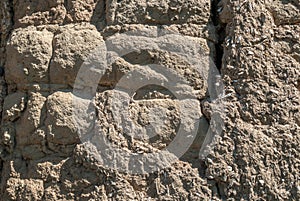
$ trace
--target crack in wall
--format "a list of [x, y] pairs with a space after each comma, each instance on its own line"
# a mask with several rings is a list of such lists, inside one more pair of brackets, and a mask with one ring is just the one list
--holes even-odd
[[[226, 37], [226, 28], [227, 24], [222, 23], [219, 17], [220, 17], [219, 14], [222, 9], [223, 8], [219, 6], [222, 0], [212, 0], [211, 7], [211, 20], [214, 26], [216, 31], [217, 43], [215, 43], [215, 65], [219, 71], [222, 77], [221, 70], [223, 65], [224, 47], [223, 45]], [[211, 189], [213, 193], [215, 188], [216, 189], [216, 193], [215, 191], [217, 197], [222, 200], [226, 199], [223, 194], [222, 191], [221, 187], [217, 181], [213, 179], [214, 181], [210, 189]], [[207, 179], [206, 172], [208, 167], [206, 166], [205, 161], [200, 161], [203, 163], [200, 165], [201, 171], [199, 168], [199, 174], [203, 176], [202, 177]], [[207, 119], [208, 122], [210, 122], [210, 119]], [[203, 109], [202, 106], [201, 109]]]
[[104, 35], [100, 32], [103, 30], [107, 24], [106, 20], [106, 16], [107, 10], [106, 12], [107, 3], [106, 1], [98, 0], [95, 6], [92, 17], [91, 18], [91, 24], [93, 24], [102, 35]]
[[[4, 98], [8, 93], [7, 83], [5, 77], [5, 66], [4, 68], [6, 61], [6, 47], [5, 47], [10, 36], [14, 25], [14, 15], [13, 4], [13, 0], [8, 0], [10, 1], [2, 2], [2, 6], [3, 10], [2, 11], [2, 15], [3, 19], [1, 20], [4, 24], [1, 24], [1, 32], [0, 36], [1, 54], [0, 60], [1, 58], [0, 65], [0, 80], [1, 78], [0, 83], [3, 87], [1, 92], [1, 97], [2, 97], [0, 105], [3, 106], [4, 100]], [[3, 111], [1, 111], [0, 114], [0, 122], [2, 122], [2, 115]], [[9, 17], [8, 24], [5, 24], [7, 21], [3, 18], [7, 18], [5, 17]], [[7, 12], [5, 15], [5, 11], [7, 11]], [[7, 13], [8, 16], [6, 16]]]
[[221, 0], [214, 0], [212, 1], [211, 12], [211, 19], [213, 23], [216, 28], [216, 32], [218, 41], [215, 45], [216, 55], [215, 63], [217, 68], [220, 70], [221, 70], [222, 66], [222, 61], [224, 53], [224, 49], [223, 44], [225, 40], [226, 34], [225, 30], [226, 26], [226, 24], [222, 23], [219, 18], [219, 14], [221, 7], [219, 7], [219, 2], [220, 4]]
[[[7, 1], [3, 1], [0, 3], [3, 10], [1, 11], [0, 12], [2, 12], [1, 27], [0, 40], [0, 72], [0, 85], [2, 85], [2, 88], [0, 92], [0, 102], [1, 106], [0, 117], [0, 123], [2, 124], [3, 109], [4, 99], [5, 97], [8, 93], [8, 88], [7, 83], [5, 77], [6, 52], [6, 45], [8, 40], [9, 40], [14, 24], [14, 15], [13, 4], [13, 0], [9, 0]], [[5, 185], [3, 185], [3, 181], [6, 179], [5, 175], [3, 175], [5, 171], [2, 171], [4, 161], [1, 153], [0, 165], [0, 169], [2, 173], [1, 175], [0, 182], [1, 186], [0, 187], [0, 191], [2, 195], [5, 189]], [[2, 147], [2, 141], [1, 143], [0, 147], [1, 145]], [[7, 20], [5, 19], [8, 18]]]
[[[8, 93], [8, 88], [7, 83], [5, 78], [5, 74], [6, 54], [6, 45], [10, 37], [14, 24], [14, 15], [13, 4], [13, 0], [10, 0], [2, 3], [4, 9], [3, 12], [3, 18], [5, 18], [6, 17], [4, 13], [6, 11], [6, 7], [8, 11], [7, 12], [9, 19], [8, 24], [1, 24], [1, 30], [2, 32], [4, 28], [5, 29], [3, 33], [1, 35], [1, 47], [2, 51], [1, 53], [3, 57], [1, 57], [1, 68], [0, 70], [2, 71], [0, 77], [1, 75], [1, 81], [0, 79], [1, 84], [3, 87], [1, 92], [1, 98], [2, 96], [1, 103], [0, 103], [3, 107], [5, 97]], [[1, 111], [0, 115], [0, 119], [2, 123], [2, 121], [3, 111]], [[1, 21], [5, 23], [7, 21], [4, 19]], [[4, 34], [4, 38], [3, 36]]]

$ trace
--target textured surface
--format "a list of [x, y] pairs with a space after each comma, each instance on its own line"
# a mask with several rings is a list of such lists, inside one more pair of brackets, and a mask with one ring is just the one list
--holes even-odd
[[[180, 0], [147, 1], [143, 0], [70, 0], [66, 1], [58, 0], [43, 1], [33, 0], [2, 0], [0, 4], [0, 113], [1, 125], [0, 142], [0, 169], [1, 173], [0, 194], [1, 200], [201, 200], [300, 200], [300, 41], [300, 9], [299, 0], [288, 1], [282, 0], [253, 0], [247, 1], [225, 0], [211, 4], [210, 1]], [[143, 30], [168, 30], [194, 37], [195, 43], [200, 44], [204, 53], [211, 56], [220, 66], [225, 89], [226, 118], [224, 132], [217, 140], [216, 146], [204, 160], [198, 159], [199, 148], [203, 139], [203, 131], [199, 131], [199, 136], [188, 152], [171, 166], [158, 172], [141, 175], [132, 175], [107, 168], [97, 162], [78, 138], [77, 129], [72, 120], [72, 92], [76, 76], [81, 65], [91, 51], [111, 36], [128, 31]], [[136, 102], [130, 106], [133, 119], [141, 128], [152, 120], [146, 116], [152, 108], [166, 111], [166, 126], [161, 128], [160, 134], [154, 142], [132, 140], [124, 137], [114, 124], [109, 106], [112, 88], [125, 72], [136, 68], [135, 64], [155, 63], [169, 67], [187, 79], [189, 85], [201, 104], [202, 111], [198, 108], [192, 108], [200, 113], [203, 120], [203, 130], [207, 128], [211, 113], [209, 99], [206, 95], [207, 88], [199, 75], [191, 70], [188, 64], [181, 61], [176, 56], [157, 51], [142, 51], [126, 55], [113, 63], [108, 74], [99, 82], [96, 104], [98, 119], [106, 130], [107, 138], [114, 144], [132, 152], [141, 153], [164, 148], [174, 138], [179, 121], [178, 113], [178, 104], [172, 95], [161, 89], [144, 89], [135, 94]]]

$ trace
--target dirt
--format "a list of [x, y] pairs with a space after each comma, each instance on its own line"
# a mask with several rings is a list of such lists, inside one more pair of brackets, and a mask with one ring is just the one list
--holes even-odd
[[[299, 0], [251, 0], [247, 1], [227, 0], [218, 1], [174, 0], [153, 1], [137, 0], [64, 0], [37, 1], [1, 0], [0, 5], [0, 116], [1, 122], [0, 145], [0, 200], [183, 200], [300, 200], [300, 5]], [[182, 61], [178, 55], [152, 49], [128, 53], [111, 64], [98, 84], [95, 102], [96, 120], [110, 143], [128, 153], [142, 154], [156, 152], [167, 147], [175, 138], [180, 122], [186, 123], [180, 119], [179, 103], [175, 96], [166, 89], [151, 85], [136, 92], [128, 106], [135, 131], [143, 131], [153, 120], [149, 114], [154, 110], [165, 112], [156, 119], [166, 119], [155, 138], [147, 139], [134, 139], [126, 134], [125, 129], [120, 128], [114, 116], [112, 95], [118, 83], [126, 73], [136, 70], [139, 76], [156, 77], [157, 83], [165, 79], [158, 74], [138, 66], [152, 64], [163, 65], [187, 81], [178, 87], [184, 96], [196, 98], [198, 106], [186, 108], [188, 123], [196, 118], [201, 120], [201, 125], [193, 142], [186, 153], [169, 165], [156, 163], [151, 165], [162, 165], [162, 169], [142, 174], [135, 174], [106, 166], [93, 155], [94, 148], [80, 138], [78, 125], [73, 122], [72, 103], [78, 72], [93, 50], [113, 37], [130, 32], [139, 34], [142, 30], [151, 33], [173, 32], [188, 37], [201, 48], [201, 54], [211, 57], [220, 72], [224, 90], [221, 97], [225, 112], [220, 117], [224, 125], [220, 136], [216, 136], [214, 145], [203, 158], [199, 155], [208, 127], [213, 124], [215, 103], [203, 76], [197, 72], [186, 62]], [[114, 44], [117, 49], [126, 48], [131, 41], [118, 40]], [[190, 46], [186, 49], [178, 46], [194, 56], [198, 54]], [[152, 43], [141, 37], [140, 45], [146, 46]], [[140, 82], [130, 80], [126, 84], [133, 87]], [[173, 44], [167, 38], [158, 45]], [[106, 160], [115, 161], [115, 156], [108, 154]], [[186, 131], [195, 129], [192, 124], [187, 124]], [[129, 97], [119, 94], [122, 100]], [[99, 139], [94, 135], [91, 141]]]

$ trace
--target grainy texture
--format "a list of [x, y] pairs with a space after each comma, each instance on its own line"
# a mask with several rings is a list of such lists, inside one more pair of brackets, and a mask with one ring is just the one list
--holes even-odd
[[[1, 121], [0, 146], [0, 167], [1, 173], [0, 200], [198, 200], [300, 200], [300, 42], [300, 9], [299, 0], [288, 1], [282, 0], [255, 0], [245, 1], [231, 0], [213, 1], [179, 0], [147, 1], [143, 0], [87, 0], [53, 0], [49, 1], [27, 0], [2, 0], [0, 4], [0, 117]], [[188, 81], [188, 85], [199, 100], [199, 108], [193, 108], [201, 116], [203, 124], [195, 142], [184, 156], [170, 167], [156, 172], [143, 175], [131, 175], [105, 167], [95, 159], [81, 142], [77, 134], [77, 129], [72, 120], [72, 91], [79, 68], [92, 50], [110, 37], [123, 32], [140, 30], [172, 31], [194, 38], [195, 43], [199, 44], [206, 55], [210, 55], [220, 66], [225, 89], [225, 102], [226, 108], [225, 127], [214, 148], [205, 159], [198, 159], [198, 153], [211, 116], [210, 105], [207, 89], [201, 76], [191, 70], [190, 66], [175, 55], [153, 50], [130, 53], [116, 61], [110, 67], [110, 71], [100, 80], [96, 99], [97, 117], [106, 132], [110, 142], [132, 152], [138, 153], [165, 148], [174, 138], [179, 121], [178, 103], [172, 95], [161, 89], [146, 88], [137, 92], [130, 111], [136, 124], [141, 128], [152, 120], [146, 116], [153, 107], [166, 111], [166, 127], [162, 128], [160, 134], [154, 142], [127, 139], [114, 124], [110, 109], [112, 89], [124, 73], [137, 68], [134, 64], [160, 64], [174, 70]], [[147, 76], [156, 75], [150, 72], [146, 72]]]
[[[300, 68], [297, 46], [299, 46], [299, 2], [271, 1], [248, 1], [240, 5], [238, 1], [224, 2], [229, 7], [222, 12], [231, 12], [232, 19], [228, 19], [224, 13], [223, 21], [227, 24], [226, 33], [222, 70], [224, 80], [228, 93], [232, 93], [228, 106], [227, 127], [221, 140], [211, 158], [213, 162], [207, 167], [207, 174], [213, 178], [221, 188], [221, 195], [225, 198], [252, 200], [262, 199], [269, 200], [299, 200], [300, 193], [299, 188], [300, 152], [299, 148], [300, 138], [299, 116], [300, 96], [298, 87]], [[287, 16], [285, 12], [290, 12]]]

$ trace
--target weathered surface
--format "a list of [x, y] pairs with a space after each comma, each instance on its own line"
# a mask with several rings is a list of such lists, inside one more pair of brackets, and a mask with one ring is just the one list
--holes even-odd
[[50, 83], [53, 84], [67, 85], [72, 86], [76, 77], [77, 73], [83, 62], [92, 50], [102, 42], [102, 38], [101, 35], [93, 25], [82, 23], [84, 24], [75, 24], [58, 27], [52, 42], [53, 46], [53, 53], [49, 71]]
[[225, 15], [222, 19], [227, 25], [222, 70], [227, 91], [232, 94], [228, 106], [227, 129], [211, 157], [212, 163], [208, 165], [207, 172], [220, 186], [222, 196], [227, 198], [251, 200], [263, 199], [268, 200], [298, 200], [300, 195], [299, 186], [299, 171], [300, 157], [299, 153], [300, 133], [299, 120], [300, 96], [298, 87], [300, 68], [297, 46], [299, 46], [299, 3], [283, 1], [248, 1], [241, 5], [236, 1], [227, 2], [229, 8], [223, 12], [231, 12], [232, 19], [227, 19]]
[[48, 68], [52, 53], [52, 45], [53, 33], [46, 30], [39, 31], [34, 27], [28, 27], [30, 28], [17, 29], [12, 32], [10, 40], [7, 45], [6, 50], [7, 55], [11, 56], [6, 60], [6, 77], [7, 83], [11, 85], [14, 84], [18, 85], [23, 86], [27, 84], [39, 83], [41, 84], [45, 83], [49, 83], [48, 76]]
[[107, 6], [106, 19], [108, 25], [121, 24], [152, 24], [156, 25], [163, 24], [163, 25], [174, 24], [190, 23], [197, 24], [204, 24], [208, 23], [210, 14], [210, 9], [209, 2], [203, 0], [199, 1], [191, 0], [181, 1], [179, 0], [161, 1], [162, 2], [154, 1], [137, 0], [131, 1], [127, 0], [121, 1], [112, 0], [107, 2]]
[[[138, 0], [131, 1], [106, 0], [68, 0], [34, 1], [4, 0], [0, 2], [0, 109], [1, 126], [0, 141], [1, 199], [6, 200], [190, 200], [300, 200], [300, 77], [300, 6], [298, 0], [250, 1], [223, 0], [214, 9], [210, 1], [182, 0], [150, 1]], [[187, 88], [199, 101], [199, 105], [191, 110], [200, 116], [203, 124], [195, 141], [187, 153], [170, 167], [156, 172], [143, 175], [132, 175], [114, 170], [102, 165], [80, 141], [72, 116], [72, 92], [76, 76], [84, 61], [95, 48], [112, 36], [129, 31], [137, 33], [141, 30], [155, 33], [166, 31], [172, 31], [194, 38], [195, 44], [199, 44], [204, 54], [216, 59], [221, 57], [220, 47], [214, 47], [220, 41], [224, 48], [221, 70], [225, 88], [224, 98], [226, 107], [225, 129], [211, 153], [204, 159], [198, 159], [199, 149], [212, 114], [206, 85], [202, 77], [177, 55], [154, 50], [144, 50], [127, 54], [112, 64], [99, 84], [96, 99], [97, 118], [111, 143], [133, 153], [145, 153], [165, 148], [174, 139], [180, 119], [178, 102], [174, 96], [163, 88], [146, 87], [136, 92], [130, 105], [130, 113], [137, 130], [141, 130], [151, 122], [163, 119], [165, 124], [158, 128], [159, 134], [154, 140], [129, 139], [117, 125], [110, 109], [113, 88], [123, 75], [131, 70], [138, 69], [137, 65], [158, 64], [172, 69], [188, 82], [181, 87], [184, 94]], [[152, 119], [148, 115], [153, 109], [161, 111], [165, 114]], [[161, 76], [158, 72], [144, 72], [148, 76]], [[120, 41], [118, 47], [127, 46], [125, 42]]]

